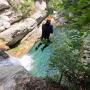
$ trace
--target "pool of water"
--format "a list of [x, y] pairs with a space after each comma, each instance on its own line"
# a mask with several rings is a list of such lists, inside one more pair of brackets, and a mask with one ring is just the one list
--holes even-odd
[[[37, 51], [35, 50], [36, 46], [40, 43], [38, 42], [36, 43], [35, 44], [31, 49], [30, 49], [28, 53], [21, 58], [20, 61], [22, 64], [30, 73], [31, 74], [34, 76], [39, 77], [44, 77], [48, 75], [48, 73], [51, 74], [53, 73], [53, 70], [49, 70], [48, 63], [49, 65], [49, 59], [50, 57], [53, 53], [54, 52], [53, 47], [53, 43], [52, 43], [47, 47], [46, 47], [42, 53], [41, 49], [43, 46], [43, 45], [39, 47], [39, 49]], [[63, 38], [64, 34], [64, 32], [63, 34], [60, 30], [56, 29], [54, 31], [54, 38], [55, 38], [57, 42], [59, 42], [58, 46], [59, 45], [60, 45], [61, 42], [62, 44], [64, 37]]]

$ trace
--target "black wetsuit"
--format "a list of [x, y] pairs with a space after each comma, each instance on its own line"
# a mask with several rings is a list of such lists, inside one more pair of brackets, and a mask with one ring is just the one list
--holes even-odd
[[[50, 33], [53, 33], [53, 27], [50, 23], [50, 22], [47, 21], [45, 25], [44, 23], [42, 26], [42, 32], [41, 41], [37, 47], [36, 46], [36, 51], [40, 45], [45, 44], [43, 48], [41, 49], [43, 52], [44, 48], [46, 48], [50, 43], [50, 39], [49, 41]], [[44, 40], [46, 40], [46, 43], [43, 43]]]
[[42, 34], [41, 39], [45, 38], [43, 39], [49, 39], [50, 33], [53, 33], [53, 26], [47, 23], [45, 24], [43, 24], [42, 27]]

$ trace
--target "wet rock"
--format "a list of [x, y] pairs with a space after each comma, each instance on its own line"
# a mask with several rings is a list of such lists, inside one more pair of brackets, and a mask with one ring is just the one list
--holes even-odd
[[47, 89], [46, 82], [45, 80], [33, 77], [21, 66], [16, 66], [18, 67], [14, 66], [13, 67], [9, 67], [8, 70], [9, 72], [10, 70], [11, 74], [6, 71], [7, 72], [9, 76], [5, 75], [7, 76], [4, 75], [5, 78], [1, 80], [0, 89], [1, 90], [47, 90], [46, 87]]
[[4, 58], [5, 59], [9, 58], [9, 55], [3, 51], [5, 51], [6, 50], [2, 48], [1, 50], [0, 48], [0, 60], [1, 62]]

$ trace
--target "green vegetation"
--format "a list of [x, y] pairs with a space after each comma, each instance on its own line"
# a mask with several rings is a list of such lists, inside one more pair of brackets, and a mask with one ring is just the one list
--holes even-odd
[[31, 12], [31, 8], [33, 3], [33, 0], [23, 0], [23, 1], [18, 3], [15, 1], [11, 1], [10, 4], [12, 6], [13, 10], [17, 12], [22, 13], [22, 15], [26, 17], [27, 16], [29, 16]]
[[53, 80], [57, 81], [61, 84], [63, 82], [64, 82], [63, 84], [68, 86], [69, 90], [86, 90], [88, 86], [88, 82], [90, 82], [90, 66], [84, 61], [83, 60], [83, 40], [89, 33], [90, 35], [90, 0], [56, 0], [49, 0], [48, 2], [49, 7], [61, 13], [63, 13], [63, 18], [64, 16], [67, 20], [67, 23], [61, 26], [60, 25], [60, 29], [65, 29], [65, 32], [63, 32], [64, 40], [61, 46], [60, 43], [59, 45], [60, 39], [58, 40], [59, 41], [55, 40], [54, 45], [54, 49], [55, 51], [53, 55], [50, 59], [50, 63], [49, 65], [50, 69], [54, 69], [56, 71], [57, 69], [58, 73], [55, 76]]

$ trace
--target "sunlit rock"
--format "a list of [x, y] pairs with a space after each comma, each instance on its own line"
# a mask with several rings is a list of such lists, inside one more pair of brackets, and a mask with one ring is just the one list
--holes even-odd
[[0, 10], [2, 10], [10, 7], [10, 6], [7, 1], [8, 0], [0, 0]]
[[32, 18], [27, 18], [24, 20], [13, 25], [8, 29], [7, 30], [2, 32], [1, 34], [0, 32], [0, 38], [4, 39], [7, 43], [8, 46], [11, 46], [18, 42], [20, 40], [26, 35], [28, 34], [26, 33], [28, 33], [34, 29], [37, 25], [38, 24], [46, 17], [47, 13], [48, 12], [41, 13], [43, 12], [38, 11], [40, 12], [37, 12], [30, 17]]
[[0, 26], [0, 32], [4, 31], [5, 29], [5, 27], [4, 26]]

